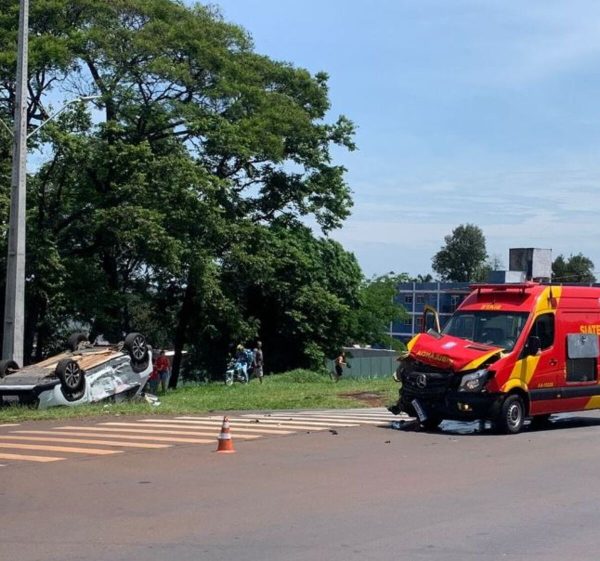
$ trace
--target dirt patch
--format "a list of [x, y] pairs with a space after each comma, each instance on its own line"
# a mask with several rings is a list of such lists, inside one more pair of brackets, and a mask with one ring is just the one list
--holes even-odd
[[339, 394], [343, 397], [352, 399], [369, 404], [370, 406], [377, 407], [383, 406], [385, 405], [383, 392], [350, 392], [341, 394]]

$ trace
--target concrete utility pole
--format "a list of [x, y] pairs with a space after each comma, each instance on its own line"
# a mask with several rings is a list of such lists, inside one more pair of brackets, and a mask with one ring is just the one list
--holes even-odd
[[23, 366], [24, 340], [25, 239], [26, 188], [27, 128], [28, 58], [28, 30], [29, 0], [20, 0], [16, 94], [16, 100], [14, 116], [14, 138], [11, 187], [11, 200], [9, 230], [3, 345], [2, 358], [14, 360], [19, 366]]

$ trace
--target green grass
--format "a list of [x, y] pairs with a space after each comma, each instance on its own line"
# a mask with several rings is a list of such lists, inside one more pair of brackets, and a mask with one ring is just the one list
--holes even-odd
[[152, 406], [143, 401], [115, 403], [103, 403], [69, 408], [65, 407], [37, 410], [19, 406], [0, 408], [0, 423], [15, 422], [30, 420], [62, 419], [101, 416], [196, 414], [228, 411], [345, 408], [369, 407], [373, 404], [345, 395], [360, 393], [377, 394], [385, 405], [396, 401], [398, 386], [390, 377], [369, 379], [361, 378], [343, 378], [337, 383], [333, 383], [328, 376], [305, 370], [295, 370], [284, 374], [265, 377], [263, 385], [253, 379], [249, 385], [236, 384], [230, 387], [218, 382], [205, 384], [187, 385], [160, 397], [160, 406]]

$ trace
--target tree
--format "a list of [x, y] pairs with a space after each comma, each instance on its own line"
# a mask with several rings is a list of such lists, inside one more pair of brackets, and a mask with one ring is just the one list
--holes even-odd
[[395, 299], [399, 283], [409, 282], [409, 276], [405, 274], [389, 274], [362, 281], [359, 294], [360, 302], [360, 307], [354, 311], [352, 318], [353, 326], [351, 333], [353, 338], [352, 342], [387, 348], [391, 347], [399, 349], [404, 348], [403, 344], [390, 336], [390, 324], [408, 317], [406, 310]]
[[[47, 159], [30, 179], [28, 226], [28, 264], [26, 337], [28, 353], [43, 354], [57, 343], [57, 335], [74, 323], [89, 325], [91, 333], [117, 339], [130, 330], [145, 331], [155, 345], [173, 344], [176, 351], [172, 381], [176, 385], [182, 350], [187, 344], [200, 365], [213, 350], [199, 346], [214, 339], [217, 328], [237, 337], [251, 337], [261, 324], [250, 307], [240, 306], [261, 280], [260, 276], [247, 278], [241, 294], [234, 291], [232, 256], [240, 254], [251, 236], [276, 226], [278, 236], [295, 236], [302, 217], [312, 216], [325, 234], [340, 225], [349, 213], [352, 203], [343, 168], [332, 161], [331, 146], [353, 149], [353, 124], [343, 116], [329, 123], [328, 77], [258, 55], [246, 30], [225, 22], [215, 8], [166, 0], [38, 0], [31, 8], [29, 123], [34, 126], [48, 118], [50, 92], [101, 96], [93, 119], [77, 106], [46, 127], [36, 141]], [[324, 307], [315, 306], [313, 301], [337, 304], [314, 278], [303, 275], [292, 287], [304, 317], [302, 331], [306, 336], [287, 339], [287, 351], [299, 360], [306, 355], [310, 336], [321, 353], [339, 337], [334, 330], [317, 331]], [[19, 3], [15, 0], [0, 0], [0, 115], [12, 116], [14, 106], [15, 39]], [[272, 286], [287, 286], [278, 276], [292, 273], [275, 266]], [[326, 240], [314, 240], [310, 244], [343, 254]], [[8, 187], [3, 185], [0, 206], [4, 206]], [[5, 143], [0, 146], [0, 158], [7, 152]], [[0, 247], [0, 261], [7, 252]], [[6, 164], [0, 160], [0, 175]]]
[[[425, 274], [419, 274], [415, 277], [410, 278], [408, 281], [409, 282], [426, 283], [433, 282], [433, 276], [429, 273]], [[408, 282], [406, 281], [401, 281], [404, 282]]]
[[555, 260], [552, 265], [552, 282], [578, 283], [592, 283], [596, 282], [596, 278], [594, 274], [594, 263], [588, 258], [580, 253], [576, 255], [570, 255], [566, 260], [561, 253]]
[[444, 236], [445, 244], [432, 259], [432, 269], [439, 274], [443, 281], [466, 282], [474, 280], [478, 270], [484, 263], [487, 257], [485, 238], [481, 229], [473, 224], [465, 224], [455, 228], [450, 235]]
[[362, 274], [354, 256], [343, 249], [339, 243], [327, 238], [316, 238], [307, 227], [300, 225], [289, 227], [276, 222], [269, 227], [255, 225], [246, 231], [243, 240], [223, 255], [222, 286], [235, 306], [235, 310], [245, 318], [245, 331], [235, 334], [222, 324], [216, 331], [219, 346], [223, 351], [227, 341], [260, 339], [264, 345], [269, 369], [279, 371], [295, 366], [321, 367], [325, 358], [339, 352], [339, 348], [350, 341], [353, 326], [350, 314], [360, 306], [360, 292]]

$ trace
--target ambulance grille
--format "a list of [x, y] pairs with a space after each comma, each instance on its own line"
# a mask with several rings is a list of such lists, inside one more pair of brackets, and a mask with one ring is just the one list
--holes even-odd
[[453, 378], [452, 374], [448, 372], [422, 372], [414, 371], [406, 374], [402, 377], [402, 391], [405, 398], [410, 397], [426, 399], [431, 398], [440, 397], [445, 394], [450, 387], [451, 382]]

